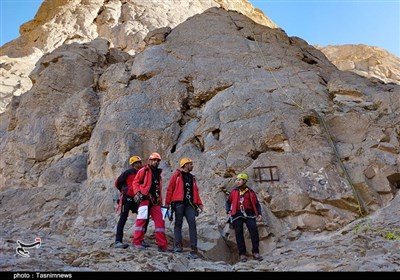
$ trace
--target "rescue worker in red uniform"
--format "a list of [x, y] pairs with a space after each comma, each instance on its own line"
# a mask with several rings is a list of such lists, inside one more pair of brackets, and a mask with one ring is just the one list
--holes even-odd
[[259, 235], [256, 220], [261, 221], [261, 207], [255, 192], [247, 186], [248, 175], [244, 173], [241, 173], [236, 176], [235, 187], [231, 192], [226, 202], [226, 211], [230, 216], [230, 220], [234, 228], [240, 261], [245, 262], [247, 261], [245, 240], [244, 239], [244, 224], [246, 224], [250, 234], [252, 245], [252, 254], [254, 259], [259, 261], [263, 260], [259, 253]]
[[177, 169], [172, 176], [169, 183], [166, 193], [166, 198], [165, 205], [170, 207], [175, 214], [174, 237], [174, 252], [183, 252], [182, 239], [182, 232], [183, 218], [185, 217], [189, 227], [189, 234], [191, 246], [191, 250], [189, 254], [190, 258], [194, 259], [198, 258], [197, 241], [196, 217], [203, 209], [203, 204], [200, 198], [197, 182], [195, 177], [190, 173], [193, 169], [193, 163], [191, 159], [187, 158], [182, 158], [180, 161], [181, 170]]
[[161, 176], [162, 170], [158, 167], [162, 157], [157, 153], [152, 153], [149, 157], [148, 161], [149, 163], [139, 170], [133, 182], [132, 187], [135, 201], [139, 204], [132, 243], [135, 248], [143, 249], [145, 248], [142, 244], [146, 230], [146, 223], [150, 216], [151, 216], [155, 224], [155, 236], [156, 242], [160, 251], [165, 252], [168, 250], [168, 244], [165, 233], [165, 223], [163, 218], [161, 209], [162, 199], [162, 178]]

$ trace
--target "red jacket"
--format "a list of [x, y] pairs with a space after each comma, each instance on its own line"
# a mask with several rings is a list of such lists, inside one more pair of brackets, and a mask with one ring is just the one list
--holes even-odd
[[[231, 192], [227, 201], [226, 202], [226, 212], [231, 211], [230, 215], [233, 216], [235, 215], [238, 208], [240, 196], [239, 193], [239, 189], [240, 188], [236, 187]], [[250, 200], [252, 206], [252, 210], [254, 211], [256, 216], [261, 215], [261, 207], [257, 198], [256, 194], [253, 190], [249, 188]]]
[[[184, 201], [184, 185], [183, 178], [179, 169], [177, 169], [172, 176], [169, 182], [169, 184], [167, 188], [166, 195], [165, 205], [169, 205], [172, 202], [180, 201], [180, 202]], [[200, 198], [199, 192], [196, 180], [194, 176], [193, 177], [193, 203], [196, 205], [203, 205], [202, 201]]]
[[122, 193], [125, 195], [127, 195], [131, 185], [136, 175], [137, 171], [135, 168], [130, 168], [122, 173], [116, 180], [114, 184], [117, 189]]
[[[135, 178], [133, 181], [131, 186], [128, 191], [128, 195], [133, 196], [138, 192], [140, 191], [143, 195], [148, 195], [152, 182], [152, 173], [151, 169], [149, 165], [146, 165], [140, 169], [137, 173]], [[160, 170], [159, 183], [159, 198], [161, 202], [162, 200], [162, 180], [161, 176], [162, 170]]]

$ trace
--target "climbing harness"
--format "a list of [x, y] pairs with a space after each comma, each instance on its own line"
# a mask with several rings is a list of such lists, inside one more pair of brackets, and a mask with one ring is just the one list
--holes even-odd
[[244, 190], [240, 190], [239, 188], [239, 196], [240, 210], [244, 217], [245, 218], [247, 218], [247, 215], [245, 211], [243, 203], [244, 203], [244, 197], [245, 193], [249, 190], [247, 186]]
[[185, 196], [189, 204], [195, 211], [195, 215], [196, 217], [200, 215], [201, 210], [197, 205], [193, 204], [192, 199], [190, 193], [190, 185], [189, 183], [185, 183], [186, 191], [185, 190], [186, 195], [187, 196]]

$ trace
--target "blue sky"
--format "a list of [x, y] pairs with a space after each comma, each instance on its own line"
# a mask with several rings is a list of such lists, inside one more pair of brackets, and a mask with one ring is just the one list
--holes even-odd
[[[400, 58], [400, 0], [317, 0], [249, 0], [253, 5], [261, 10], [290, 36], [296, 36], [306, 40], [309, 44], [322, 46], [331, 45], [354, 44], [364, 44], [383, 48]], [[0, 0], [0, 47], [19, 36], [19, 26], [33, 18], [43, 0]]]
[[296, 36], [306, 40], [309, 44], [323, 46], [332, 45], [355, 44], [364, 44], [383, 48], [400, 58], [400, 0], [362, 0], [364, 1], [338, 0], [334, 1], [330, 0], [249, 0], [253, 5], [261, 10], [290, 36]]

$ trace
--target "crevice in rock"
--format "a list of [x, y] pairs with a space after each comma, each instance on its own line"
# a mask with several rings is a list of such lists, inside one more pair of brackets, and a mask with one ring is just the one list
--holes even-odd
[[212, 131], [212, 136], [213, 134], [214, 139], [219, 141], [220, 133], [220, 129], [216, 129]]
[[150, 73], [145, 73], [136, 77], [136, 79], [140, 80], [141, 81], [145, 81], [150, 79], [156, 75], [156, 73], [148, 72]]
[[309, 63], [307, 64], [313, 65], [318, 63], [317, 61], [305, 55], [304, 56], [301, 60], [304, 62]]
[[186, 76], [183, 80], [180, 80], [180, 82], [186, 84], [186, 92], [187, 94], [181, 98], [181, 118], [178, 122], [181, 127], [182, 127], [188, 122], [190, 118], [187, 113], [190, 109], [189, 100], [189, 98], [194, 91], [194, 88], [192, 83], [193, 79], [194, 78], [190, 76]]
[[191, 141], [191, 143], [195, 146], [202, 152], [204, 152], [205, 148], [204, 147], [204, 141], [200, 138], [197, 136], [195, 136]]
[[255, 150], [251, 150], [247, 155], [249, 156], [254, 160], [256, 160], [262, 152], [260, 151]]
[[191, 95], [191, 99], [189, 103], [189, 107], [192, 108], [198, 108], [200, 107], [207, 102], [216, 95], [220, 92], [232, 86], [234, 84], [232, 83], [229, 84], [218, 86], [215, 88], [206, 92], [203, 92]]
[[388, 176], [387, 175], [387, 179], [392, 187], [394, 188], [394, 192], [397, 192], [397, 189], [400, 189], [400, 173], [394, 173], [392, 174]]
[[327, 86], [328, 82], [322, 75], [318, 75], [322, 81], [321, 84], [325, 86]]
[[350, 157], [346, 156], [347, 157], [342, 158], [342, 162], [346, 162], [350, 160]]
[[225, 169], [223, 176], [225, 178], [231, 178], [235, 176], [236, 176], [236, 172], [234, 168], [230, 167], [226, 168], [228, 169]]
[[[177, 144], [174, 144], [170, 151], [171, 155], [172, 154], [176, 151], [176, 148]], [[179, 137], [178, 136], [178, 138], [179, 138]]]
[[309, 116], [305, 116], [303, 120], [303, 121], [306, 125], [310, 127], [315, 126], [319, 126], [319, 121], [317, 117], [310, 115]]
[[61, 55], [57, 56], [53, 58], [49, 61], [46, 61], [41, 63], [45, 68], [49, 67], [50, 64], [53, 63], [55, 64], [56, 63], [60, 60], [59, 59], [63, 57], [64, 56]]

